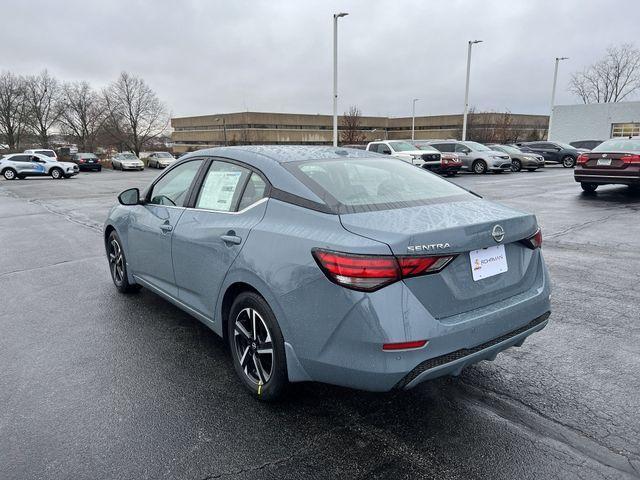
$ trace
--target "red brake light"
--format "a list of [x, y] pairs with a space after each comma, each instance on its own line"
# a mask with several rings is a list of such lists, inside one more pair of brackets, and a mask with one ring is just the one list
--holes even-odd
[[421, 348], [427, 344], [427, 340], [417, 340], [419, 341], [414, 341], [394, 343], [387, 343], [383, 344], [383, 351], [394, 351], [416, 349]]
[[535, 234], [521, 241], [523, 243], [528, 247], [532, 249], [536, 249], [541, 247], [543, 239], [542, 234], [540, 229], [538, 229]]
[[629, 154], [631, 155], [626, 155], [620, 158], [626, 164], [635, 164], [640, 163], [640, 155], [636, 154]]
[[582, 154], [579, 155], [577, 159], [577, 164], [582, 165], [586, 164], [588, 162], [589, 158], [587, 154], [582, 153]]
[[312, 253], [319, 266], [331, 281], [347, 288], [363, 291], [374, 291], [400, 279], [439, 272], [456, 256], [410, 256], [396, 257], [392, 255], [363, 255], [329, 251], [320, 249], [313, 249]]

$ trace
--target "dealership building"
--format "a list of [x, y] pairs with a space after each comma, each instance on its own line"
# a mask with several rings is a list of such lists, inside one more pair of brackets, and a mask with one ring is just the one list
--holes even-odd
[[[239, 112], [189, 117], [171, 118], [173, 150], [181, 152], [225, 144], [287, 144], [330, 145], [332, 141], [333, 116], [325, 115], [253, 112]], [[407, 139], [411, 137], [412, 117], [397, 118], [362, 116], [359, 123], [359, 130], [365, 142], [381, 139]], [[462, 127], [462, 114], [452, 115], [425, 116], [415, 117], [415, 139], [437, 139], [460, 138]], [[541, 139], [545, 137], [548, 124], [548, 116], [540, 115], [509, 114], [509, 128], [513, 130], [520, 140]], [[475, 113], [469, 115], [469, 123], [476, 131], [496, 128], [504, 118], [503, 113]], [[339, 117], [339, 130], [342, 130], [342, 121]]]
[[604, 140], [615, 137], [640, 136], [640, 102], [621, 102], [617, 103], [603, 103], [568, 105], [557, 105], [553, 109], [549, 139], [569, 143], [570, 142], [584, 140]]

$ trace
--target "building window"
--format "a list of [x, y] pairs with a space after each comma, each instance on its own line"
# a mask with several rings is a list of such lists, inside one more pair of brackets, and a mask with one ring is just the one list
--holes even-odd
[[612, 138], [621, 137], [640, 136], [640, 123], [613, 123], [612, 126]]

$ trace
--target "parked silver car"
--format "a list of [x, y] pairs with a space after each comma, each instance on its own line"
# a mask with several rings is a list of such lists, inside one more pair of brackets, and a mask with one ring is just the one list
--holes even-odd
[[449, 152], [456, 153], [462, 162], [464, 169], [470, 170], [478, 174], [482, 174], [488, 171], [499, 172], [510, 171], [512, 163], [510, 156], [502, 152], [493, 150], [479, 143], [471, 141], [443, 140], [430, 141], [431, 145], [442, 152]]
[[144, 164], [135, 154], [131, 153], [118, 153], [112, 157], [111, 161], [113, 169], [126, 170], [144, 170]]
[[78, 174], [79, 170], [78, 165], [70, 162], [60, 162], [56, 159], [42, 154], [34, 154], [18, 153], [4, 156], [0, 160], [0, 174], [7, 180], [21, 179], [31, 176], [50, 176], [55, 179], [68, 178]]
[[168, 152], [153, 152], [148, 156], [147, 165], [150, 168], [165, 168], [172, 164], [176, 159]]
[[487, 147], [497, 151], [503, 152], [509, 155], [512, 161], [512, 171], [517, 172], [521, 171], [523, 168], [529, 171], [534, 171], [539, 168], [543, 168], [545, 165], [544, 157], [538, 154], [531, 152], [524, 152], [517, 147], [509, 145], [493, 144], [488, 144]]

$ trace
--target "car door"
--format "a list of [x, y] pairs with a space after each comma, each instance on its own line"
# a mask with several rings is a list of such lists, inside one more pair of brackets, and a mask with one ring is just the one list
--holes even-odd
[[228, 270], [246, 242], [252, 228], [263, 218], [267, 204], [268, 184], [262, 175], [246, 166], [221, 160], [215, 160], [211, 164], [203, 180], [199, 193], [193, 203], [194, 208], [188, 208], [180, 219], [174, 232], [172, 249], [174, 269], [179, 300], [204, 317], [213, 320], [220, 288]]
[[467, 146], [461, 143], [456, 143], [454, 147], [454, 151], [458, 156], [462, 163], [465, 168], [472, 169], [472, 164], [474, 159], [471, 150]]
[[25, 176], [30, 176], [34, 174], [34, 165], [31, 161], [31, 155], [27, 154], [13, 155], [9, 160], [12, 162], [15, 169], [18, 175]]
[[32, 155], [30, 160], [31, 162], [32, 173], [29, 175], [39, 176], [43, 176], [48, 174], [46, 166], [47, 161], [37, 155]]
[[203, 164], [204, 159], [194, 159], [179, 165], [160, 176], [145, 195], [143, 204], [135, 207], [131, 211], [129, 218], [128, 243], [128, 265], [133, 275], [173, 297], [177, 296], [171, 253], [171, 244], [173, 231], [185, 209], [184, 205], [188, 198], [193, 184], [200, 168]]

